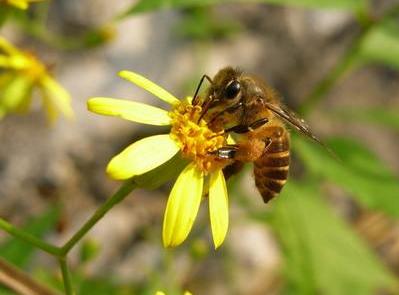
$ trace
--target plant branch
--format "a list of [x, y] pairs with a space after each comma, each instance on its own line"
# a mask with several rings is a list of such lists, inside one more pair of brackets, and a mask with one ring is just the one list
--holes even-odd
[[0, 218], [0, 229], [2, 229], [7, 232], [11, 235], [26, 242], [31, 244], [40, 249], [54, 256], [60, 256], [61, 250], [61, 249], [46, 242], [28, 233], [21, 229], [19, 229], [13, 225], [4, 220], [5, 219]]
[[123, 200], [134, 188], [135, 190], [136, 184], [132, 181], [126, 181], [120, 188], [116, 193], [105, 202], [102, 206], [98, 208], [90, 218], [71, 238], [61, 249], [61, 254], [66, 255], [75, 244], [80, 241], [80, 240], [105, 214], [117, 204]]
[[58, 261], [59, 261], [60, 269], [61, 269], [64, 286], [64, 290], [66, 295], [72, 295], [74, 294], [72, 286], [71, 278], [67, 263], [66, 258], [67, 257], [60, 257]]

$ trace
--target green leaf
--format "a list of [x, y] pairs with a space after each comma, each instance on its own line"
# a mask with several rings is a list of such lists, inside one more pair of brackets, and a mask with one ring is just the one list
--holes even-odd
[[2, 287], [0, 287], [0, 294], [3, 295], [16, 295], [16, 293], [7, 289], [6, 289]]
[[343, 9], [348, 10], [359, 11], [364, 10], [367, 5], [367, 1], [365, 0], [308, 0], [257, 0], [256, 2], [261, 2], [285, 5], [319, 9], [319, 8], [324, 9]]
[[[4, 258], [8, 261], [19, 267], [23, 268], [28, 264], [30, 259], [36, 248], [32, 245], [20, 240], [14, 238], [10, 238], [10, 239], [0, 245], [0, 256]], [[22, 229], [37, 237], [42, 237], [48, 232], [55, 227], [55, 225], [59, 218], [59, 212], [58, 208], [52, 208], [43, 214], [34, 218], [27, 223]]]
[[3, 4], [1, 8], [0, 6], [0, 27], [3, 26], [3, 25], [7, 19], [7, 18], [9, 14], [9, 10], [7, 6], [6, 8]]
[[348, 121], [358, 121], [375, 124], [390, 128], [399, 131], [399, 107], [382, 107], [379, 106], [375, 107], [363, 107], [349, 108], [338, 110], [333, 112], [333, 116], [337, 116], [341, 119], [343, 118]]
[[364, 10], [368, 1], [364, 0], [249, 0], [251, 1], [245, 0], [140, 0], [120, 16], [123, 18], [135, 14], [154, 11], [162, 9], [178, 9], [195, 7], [229, 3], [242, 3], [244, 4], [249, 2], [256, 3], [268, 3], [282, 5], [290, 5], [308, 8], [324, 8], [343, 9], [357, 11]]
[[81, 263], [85, 263], [89, 262], [93, 260], [97, 257], [100, 252], [100, 248], [101, 248], [100, 244], [95, 240], [91, 239], [85, 239], [82, 243], [81, 247], [80, 248], [79, 255]]
[[88, 279], [83, 277], [78, 287], [79, 292], [77, 293], [82, 294], [110, 295], [108, 294], [120, 295], [129, 294], [133, 294], [131, 288], [127, 286], [118, 285], [113, 282], [111, 278], [94, 278]]
[[399, 205], [398, 201], [399, 191], [399, 180], [379, 159], [363, 145], [351, 139], [341, 138], [334, 138], [326, 142], [326, 145], [332, 149], [337, 155], [340, 160], [336, 159], [320, 146], [299, 137], [294, 137], [293, 146], [303, 160], [305, 165], [316, 175], [333, 182], [340, 186], [358, 200], [362, 204], [370, 208], [380, 210], [392, 216], [399, 217]]
[[101, 27], [90, 30], [83, 35], [82, 40], [82, 44], [76, 44], [81, 46], [84, 48], [94, 48], [105, 44], [115, 39], [116, 33], [116, 29], [111, 25], [106, 25]]
[[392, 20], [387, 20], [378, 25], [371, 29], [369, 33], [364, 37], [363, 41], [360, 45], [359, 55], [358, 57], [361, 62], [366, 63], [381, 63], [386, 65], [395, 69], [399, 69], [399, 23]]
[[229, 2], [233, 2], [230, 0], [140, 0], [129, 8], [126, 12], [121, 15], [124, 17], [135, 14], [139, 13], [150, 12], [163, 9], [178, 9], [198, 7]]
[[290, 180], [282, 193], [273, 203], [271, 214], [272, 225], [280, 240], [284, 254], [284, 270], [287, 281], [287, 294], [361, 295], [374, 294], [379, 290], [393, 288], [395, 281], [393, 277], [359, 237], [327, 207], [316, 190], [310, 185], [301, 185]]
[[[85, 271], [76, 271], [71, 273], [72, 282], [77, 295], [118, 295], [139, 294], [143, 293], [136, 293], [133, 288], [129, 285], [121, 283], [112, 275], [101, 277], [93, 277]], [[60, 294], [64, 294], [64, 289], [61, 276], [53, 271], [49, 272], [48, 270], [44, 269], [36, 269], [34, 272], [34, 276], [39, 280], [52, 288], [60, 291]], [[0, 293], [2, 295], [4, 293]]]
[[176, 25], [176, 30], [178, 34], [185, 38], [188, 38], [196, 40], [207, 40], [211, 39], [220, 40], [231, 36], [235, 33], [239, 31], [240, 27], [238, 22], [236, 20], [228, 19], [222, 19], [218, 18], [214, 15], [212, 10], [208, 7], [195, 7], [197, 8], [185, 9], [182, 20]]

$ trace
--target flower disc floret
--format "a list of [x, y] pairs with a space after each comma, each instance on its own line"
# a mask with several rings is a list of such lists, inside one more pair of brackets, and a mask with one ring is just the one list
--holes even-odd
[[177, 143], [180, 148], [183, 157], [188, 159], [194, 162], [199, 170], [207, 174], [221, 168], [226, 164], [221, 160], [215, 157], [212, 153], [226, 144], [226, 139], [223, 131], [219, 132], [214, 132], [208, 128], [207, 124], [203, 119], [199, 120], [203, 109], [198, 105], [194, 106], [187, 102], [182, 102], [177, 105], [174, 108], [170, 113], [172, 127], [171, 130], [170, 135]]

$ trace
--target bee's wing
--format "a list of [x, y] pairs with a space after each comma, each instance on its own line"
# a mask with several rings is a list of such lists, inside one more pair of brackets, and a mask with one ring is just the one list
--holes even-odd
[[294, 128], [309, 138], [313, 140], [319, 144], [330, 153], [330, 155], [334, 157], [337, 161], [341, 162], [341, 159], [336, 155], [337, 154], [322, 142], [314, 135], [305, 121], [292, 111], [282, 104], [271, 103], [269, 102], [265, 102], [265, 106], [275, 114], [291, 125]]
[[294, 128], [308, 137], [320, 144], [324, 146], [324, 145], [312, 132], [306, 122], [302, 119], [296, 114], [285, 106], [281, 104], [272, 103], [268, 102], [265, 102], [265, 106], [279, 117], [281, 118], [288, 123]]

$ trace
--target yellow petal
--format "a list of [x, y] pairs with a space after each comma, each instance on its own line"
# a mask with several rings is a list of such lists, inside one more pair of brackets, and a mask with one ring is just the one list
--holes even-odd
[[215, 249], [219, 247], [223, 242], [225, 238], [227, 232], [229, 219], [228, 212], [228, 197], [226, 185], [224, 176], [222, 170], [219, 170], [211, 174], [210, 178], [209, 197], [209, 206], [210, 218], [212, 233]]
[[189, 96], [188, 96], [184, 98], [183, 101], [189, 103], [187, 104], [192, 104], [193, 97]]
[[26, 103], [25, 101], [30, 99], [32, 92], [33, 83], [30, 79], [25, 76], [21, 75], [5, 74], [1, 76], [0, 103], [3, 107], [3, 109], [9, 112], [13, 112], [17, 111], [20, 106]]
[[40, 2], [43, 0], [6, 0], [10, 5], [14, 5], [16, 7], [24, 10], [28, 8], [29, 3]]
[[107, 167], [107, 172], [112, 178], [121, 180], [130, 178], [136, 175], [140, 175], [149, 171], [161, 165], [173, 157], [179, 150], [179, 148], [174, 141], [170, 138], [169, 134], [164, 135], [156, 135], [142, 139], [134, 143], [129, 146], [119, 154], [114, 157], [109, 163]]
[[18, 70], [23, 69], [29, 67], [30, 63], [30, 61], [22, 55], [14, 55], [10, 56], [2, 54], [0, 54], [0, 66], [1, 68], [14, 69]]
[[69, 93], [56, 81], [48, 75], [44, 75], [40, 80], [40, 86], [42, 90], [43, 94], [43, 104], [46, 109], [50, 122], [55, 120], [58, 116], [58, 112], [61, 112], [65, 117], [70, 118], [74, 118], [74, 113], [71, 104], [71, 99]]
[[8, 0], [8, 2], [9, 4], [14, 6], [20, 9], [23, 9], [24, 10], [28, 8], [28, 4], [27, 0]]
[[198, 170], [193, 163], [187, 166], [180, 174], [175, 183], [169, 196], [165, 213], [163, 225], [163, 243], [165, 247], [172, 247], [181, 244], [187, 237], [191, 229], [197, 214], [201, 200], [204, 180], [203, 173]]
[[3, 68], [9, 68], [10, 66], [10, 57], [4, 55], [0, 55], [0, 67]]
[[142, 76], [136, 73], [129, 71], [121, 71], [120, 73], [119, 71], [119, 76], [129, 81], [146, 90], [162, 100], [172, 105], [179, 103], [179, 100], [174, 96], [164, 89], [153, 82]]
[[20, 51], [15, 47], [7, 40], [4, 38], [0, 36], [0, 49], [4, 52], [10, 55], [15, 55], [20, 54]]
[[40, 89], [42, 98], [42, 106], [44, 111], [45, 111], [47, 119], [50, 124], [54, 124], [56, 120], [57, 120], [59, 116], [59, 112], [55, 105], [50, 97], [49, 93], [43, 87], [38, 88]]
[[141, 103], [129, 101], [121, 99], [117, 99], [101, 97], [96, 97], [88, 100], [87, 106], [89, 110], [95, 113], [105, 115], [119, 117], [128, 120], [140, 123], [161, 126], [170, 124], [170, 118], [167, 111], [163, 110], [159, 108], [148, 105]]

